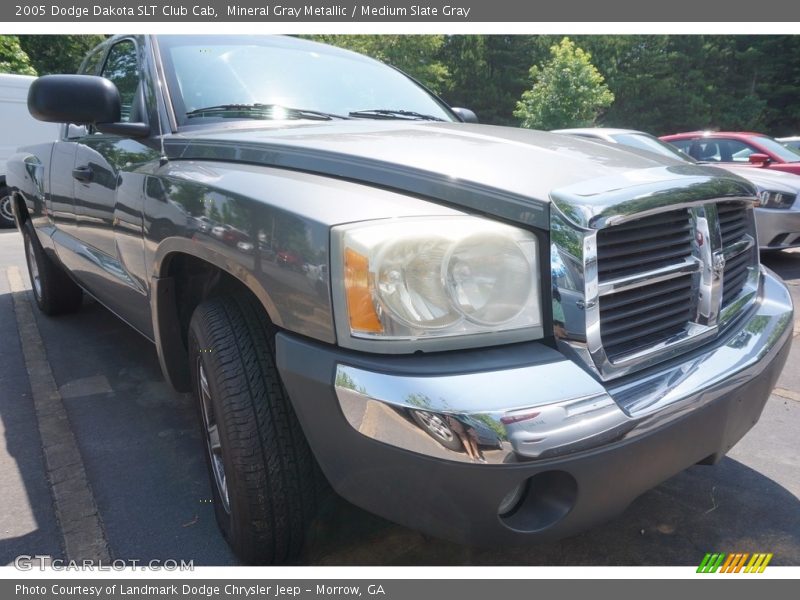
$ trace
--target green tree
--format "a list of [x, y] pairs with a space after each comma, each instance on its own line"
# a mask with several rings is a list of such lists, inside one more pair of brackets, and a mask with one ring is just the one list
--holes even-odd
[[439, 55], [442, 62], [446, 65], [450, 75], [447, 87], [443, 92], [443, 97], [451, 106], [461, 106], [474, 110], [482, 123], [517, 126], [517, 122], [512, 113], [519, 98], [528, 85], [528, 71], [532, 62], [537, 62], [547, 55], [549, 44], [543, 44], [541, 36], [499, 35], [454, 35], [447, 37]]
[[29, 57], [21, 47], [18, 36], [6, 35], [0, 35], [0, 73], [7, 73], [27, 75], [36, 75], [37, 73], [32, 65]]
[[30, 58], [31, 63], [40, 75], [65, 73], [63, 74], [76, 73], [83, 59], [88, 52], [104, 40], [107, 36], [101, 35], [25, 35], [20, 37], [20, 45]]
[[560, 43], [550, 48], [550, 59], [540, 67], [535, 65], [530, 68], [529, 74], [533, 84], [531, 89], [524, 91], [513, 115], [520, 119], [522, 127], [544, 129], [584, 126], [592, 125], [600, 113], [611, 105], [615, 97], [604, 82], [604, 78], [591, 62], [591, 55], [575, 45], [572, 41], [565, 37]]

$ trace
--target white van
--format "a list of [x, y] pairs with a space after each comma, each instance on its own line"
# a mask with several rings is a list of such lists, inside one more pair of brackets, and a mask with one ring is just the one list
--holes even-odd
[[38, 121], [29, 114], [27, 107], [28, 90], [35, 77], [22, 75], [0, 74], [0, 227], [14, 227], [14, 221], [10, 199], [6, 185], [6, 160], [15, 153], [18, 147], [57, 139], [59, 132], [58, 125]]

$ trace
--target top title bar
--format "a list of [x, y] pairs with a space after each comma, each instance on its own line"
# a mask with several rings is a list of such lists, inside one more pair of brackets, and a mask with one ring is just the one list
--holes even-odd
[[[276, 22], [449, 22], [453, 23], [474, 22], [767, 22], [775, 20], [775, 13], [747, 0], [719, 0], [703, 3], [690, 0], [651, 3], [640, 0], [564, 0], [557, 2], [538, 0], [467, 0], [404, 2], [322, 1], [274, 0], [178, 0], [170, 2], [147, 0], [67, 0], [47, 1], [11, 0], [0, 5], [0, 21], [8, 23], [35, 22], [226, 22], [249, 21]], [[781, 22], [800, 21], [800, 2], [780, 6]]]

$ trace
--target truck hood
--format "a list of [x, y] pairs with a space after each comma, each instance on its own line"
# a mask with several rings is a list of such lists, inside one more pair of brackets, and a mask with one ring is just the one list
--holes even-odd
[[[165, 138], [169, 159], [234, 161], [310, 172], [395, 189], [547, 228], [549, 203], [555, 200], [570, 219], [585, 227], [593, 214], [608, 209], [605, 197], [611, 194], [618, 203], [620, 189], [642, 188], [628, 193], [637, 196], [651, 188], [691, 188], [701, 194], [710, 192], [696, 189], [699, 183], [715, 181], [713, 195], [719, 195], [721, 179], [728, 179], [727, 195], [747, 193], [747, 185], [741, 178], [713, 168], [691, 165], [666, 157], [637, 155], [621, 147], [607, 146], [569, 136], [509, 127], [399, 120], [356, 120], [348, 121], [279, 123], [241, 122], [217, 128], [206, 126]], [[575, 201], [583, 207], [574, 211]]]

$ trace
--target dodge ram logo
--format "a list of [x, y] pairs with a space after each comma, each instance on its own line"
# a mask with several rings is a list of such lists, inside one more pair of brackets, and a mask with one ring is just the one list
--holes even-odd
[[721, 276], [724, 271], [726, 264], [726, 259], [722, 253], [715, 253], [713, 259], [713, 269], [714, 273], [717, 277]]

